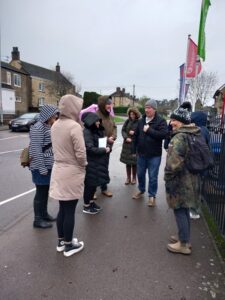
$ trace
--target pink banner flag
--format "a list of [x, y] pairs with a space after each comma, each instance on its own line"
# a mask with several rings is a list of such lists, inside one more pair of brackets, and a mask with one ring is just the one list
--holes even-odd
[[187, 53], [187, 61], [186, 74], [186, 78], [193, 78], [197, 76], [201, 71], [201, 64], [200, 60], [197, 59], [197, 51], [198, 47], [197, 46], [191, 38], [189, 38], [188, 48]]

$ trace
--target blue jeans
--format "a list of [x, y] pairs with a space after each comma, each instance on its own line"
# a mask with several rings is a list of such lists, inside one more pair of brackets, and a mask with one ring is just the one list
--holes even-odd
[[189, 243], [190, 241], [190, 221], [189, 208], [180, 208], [178, 209], [174, 209], [174, 212], [178, 229], [178, 234], [179, 240], [183, 243]]
[[144, 193], [145, 192], [146, 184], [146, 170], [148, 170], [149, 183], [148, 184], [148, 193], [149, 197], [155, 197], [157, 192], [158, 186], [158, 174], [161, 161], [161, 156], [154, 157], [148, 158], [142, 156], [138, 156], [137, 161], [137, 169], [138, 183], [139, 183], [138, 187], [140, 191], [140, 192]]

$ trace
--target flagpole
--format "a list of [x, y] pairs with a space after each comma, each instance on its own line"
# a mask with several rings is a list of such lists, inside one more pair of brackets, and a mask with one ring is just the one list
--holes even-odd
[[188, 38], [187, 45], [186, 58], [186, 59], [184, 67], [184, 81], [183, 86], [182, 99], [183, 97], [182, 102], [186, 101], [185, 100], [185, 96], [186, 84], [186, 78], [187, 68], [188, 52], [190, 39], [191, 35], [189, 33]]
[[192, 109], [193, 113], [195, 111], [195, 107], [197, 100], [197, 80], [198, 70], [200, 59], [199, 55], [197, 55], [196, 60], [195, 74], [194, 83], [194, 98], [192, 102]]

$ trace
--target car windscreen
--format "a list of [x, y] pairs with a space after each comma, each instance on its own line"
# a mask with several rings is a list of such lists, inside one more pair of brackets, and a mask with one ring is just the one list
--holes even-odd
[[38, 114], [36, 113], [27, 113], [22, 115], [18, 118], [23, 119], [32, 119]]

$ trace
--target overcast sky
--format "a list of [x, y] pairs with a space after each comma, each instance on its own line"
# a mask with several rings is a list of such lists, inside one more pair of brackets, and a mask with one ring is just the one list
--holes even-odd
[[[138, 98], [144, 95], [158, 100], [178, 97], [179, 75], [179, 66], [186, 60], [187, 34], [192, 34], [192, 38], [197, 44], [200, 14], [201, 0], [66, 0], [62, 1], [56, 0], [18, 0], [0, 0], [1, 36], [1, 56], [11, 56], [12, 46], [19, 47], [21, 60], [47, 68], [53, 69], [58, 61], [62, 71], [69, 72], [82, 87], [81, 94], [85, 91], [95, 91], [102, 94], [106, 94], [114, 92], [117, 86], [125, 89], [132, 94], [132, 87], [135, 83], [135, 93]], [[225, 0], [211, 0], [206, 26], [206, 60], [203, 66], [204, 70], [217, 72], [219, 81], [218, 87], [225, 83]]]

